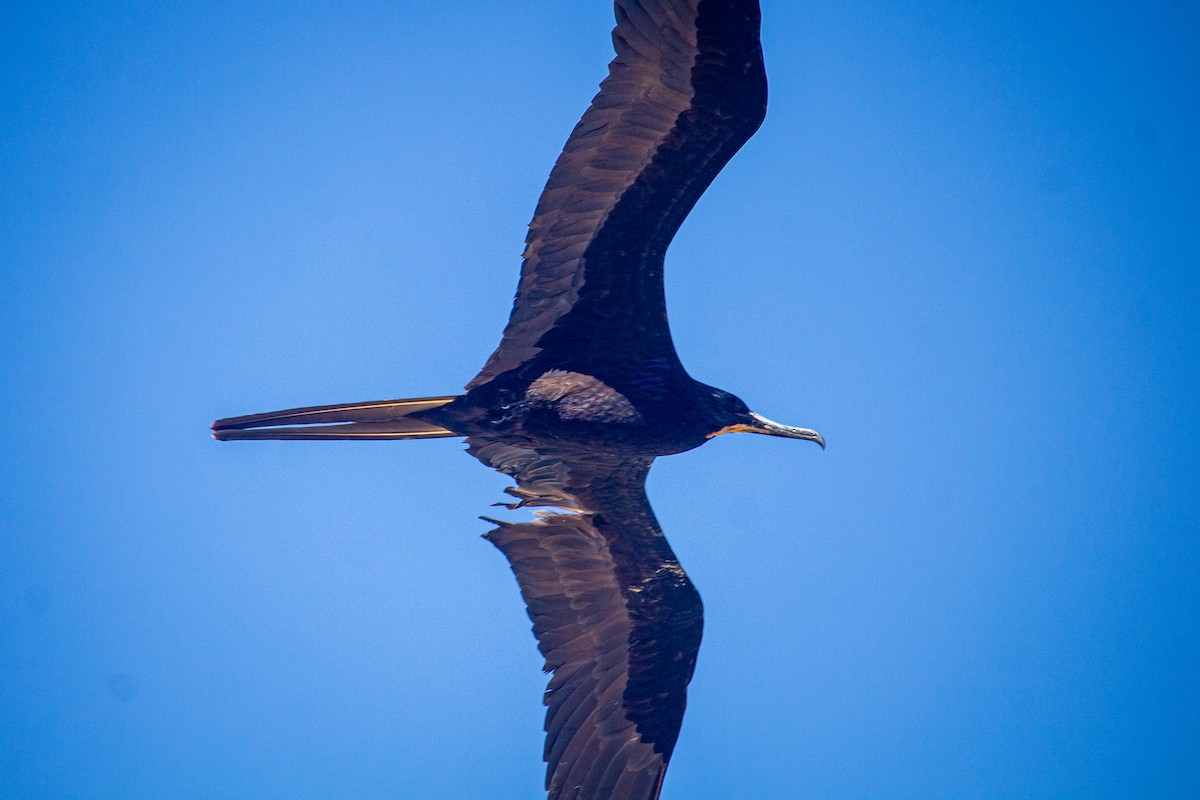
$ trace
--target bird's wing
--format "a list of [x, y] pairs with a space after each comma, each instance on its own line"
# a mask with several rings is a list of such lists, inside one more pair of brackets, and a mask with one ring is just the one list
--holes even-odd
[[721, 169], [762, 123], [766, 107], [766, 82], [759, 39], [760, 14], [757, 0], [616, 0], [615, 57], [597, 95], [573, 131], [551, 173], [530, 226], [515, 303], [500, 345], [467, 388], [476, 388], [541, 356], [549, 368], [585, 367], [614, 349], [645, 364], [662, 362], [665, 370], [678, 364], [667, 325], [662, 269], [665, 250], [687, 214]]
[[566, 511], [541, 512], [529, 523], [503, 523], [485, 536], [508, 557], [527, 607], [547, 672], [553, 673], [543, 699], [547, 706], [545, 751], [548, 800], [656, 799], [679, 732], [701, 636], [702, 606], [698, 594], [675, 558], [652, 513], [643, 486], [652, 459], [593, 452], [572, 454], [541, 446], [518, 447], [479, 437], [468, 438], [470, 452], [488, 465], [515, 478], [519, 486], [510, 490], [520, 506], [553, 506]]

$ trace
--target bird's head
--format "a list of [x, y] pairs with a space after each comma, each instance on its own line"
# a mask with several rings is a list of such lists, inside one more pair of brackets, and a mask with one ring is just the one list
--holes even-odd
[[752, 433], [806, 440], [816, 442], [824, 449], [825, 442], [822, 436], [815, 430], [784, 425], [770, 420], [750, 410], [741, 399], [730, 393], [706, 386], [709, 395], [710, 417], [713, 424], [712, 431], [705, 436], [708, 440], [727, 433]]

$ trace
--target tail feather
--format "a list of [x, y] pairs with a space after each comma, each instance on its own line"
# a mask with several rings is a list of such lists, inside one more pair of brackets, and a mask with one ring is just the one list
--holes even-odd
[[292, 440], [411, 439], [447, 437], [460, 435], [445, 427], [411, 416], [415, 414], [437, 408], [452, 402], [457, 396], [444, 396], [307, 407], [234, 417], [218, 420], [212, 424], [213, 437], [219, 440]]

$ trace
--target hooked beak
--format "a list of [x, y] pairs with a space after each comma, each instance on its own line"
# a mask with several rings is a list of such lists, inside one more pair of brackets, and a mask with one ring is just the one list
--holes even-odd
[[728, 433], [752, 433], [813, 441], [825, 449], [825, 440], [816, 430], [789, 426], [774, 422], [753, 412], [749, 412], [748, 416], [751, 422], [732, 424], [709, 435], [709, 439]]

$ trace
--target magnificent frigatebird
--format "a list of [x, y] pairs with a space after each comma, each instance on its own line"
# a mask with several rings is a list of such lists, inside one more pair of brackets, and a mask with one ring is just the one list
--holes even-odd
[[702, 630], [702, 601], [663, 537], [643, 489], [653, 459], [695, 448], [714, 436], [738, 431], [825, 442], [816, 431], [777, 424], [754, 413], [736, 396], [691, 379], [677, 357], [668, 329], [663, 282], [664, 253], [682, 221], [723, 166], [760, 126], [765, 114], [767, 90], [759, 38], [760, 16], [757, 0], [616, 0], [615, 58], [600, 90], [570, 136], [548, 179], [530, 226], [516, 299], [501, 343], [461, 395], [311, 407], [224, 419], [212, 425], [217, 439], [402, 439], [465, 436], [470, 454], [516, 481], [509, 508], [540, 507], [532, 522], [501, 522], [485, 536], [505, 554], [516, 576], [550, 679], [546, 695], [546, 786], [550, 800], [639, 800], [658, 797], [681, 724]]

